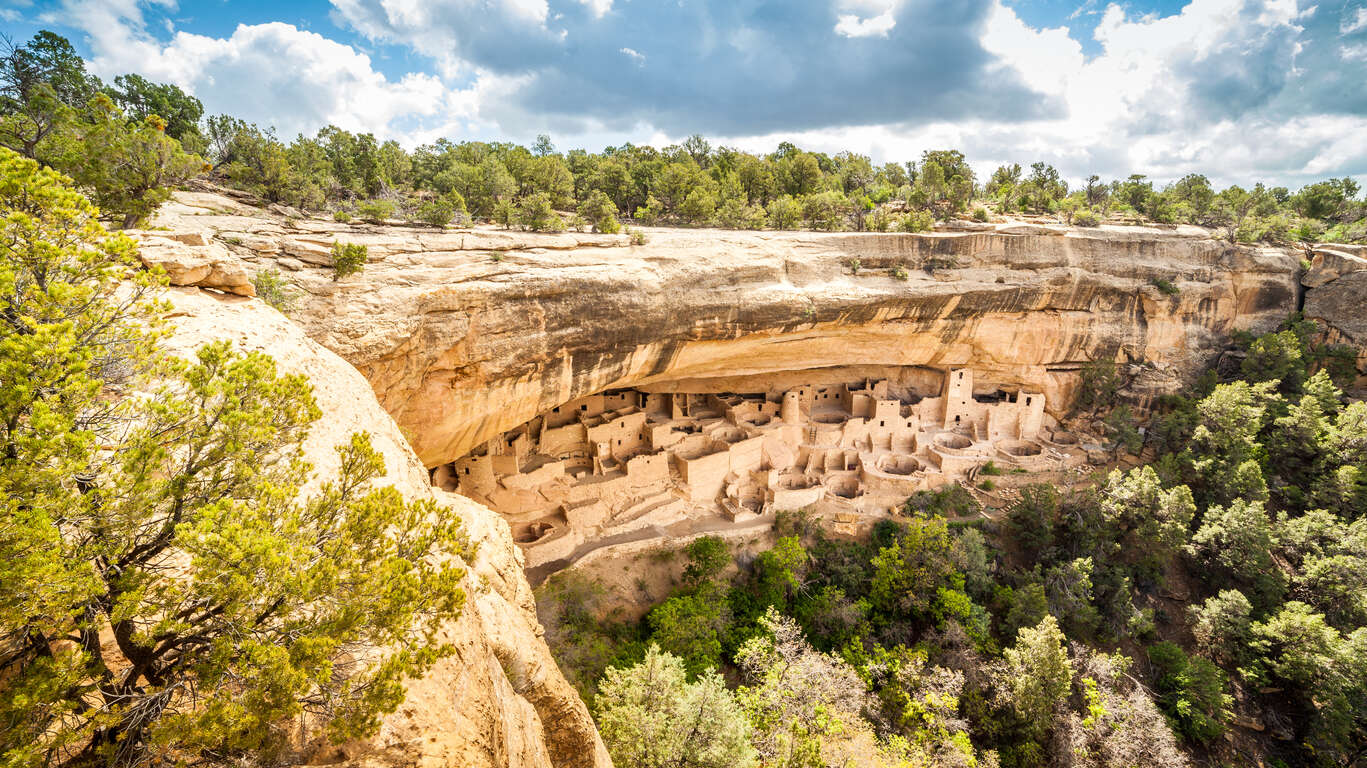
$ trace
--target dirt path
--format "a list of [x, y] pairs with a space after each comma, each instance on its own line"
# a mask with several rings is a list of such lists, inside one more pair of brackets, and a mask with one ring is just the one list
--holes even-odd
[[542, 564], [526, 571], [526, 577], [533, 587], [537, 587], [553, 574], [570, 567], [590, 553], [609, 547], [652, 540], [671, 541], [702, 534], [756, 530], [772, 526], [775, 519], [773, 514], [738, 523], [719, 516], [713, 516], [697, 519], [686, 519], [667, 526], [654, 525], [585, 543], [576, 548], [568, 557]]

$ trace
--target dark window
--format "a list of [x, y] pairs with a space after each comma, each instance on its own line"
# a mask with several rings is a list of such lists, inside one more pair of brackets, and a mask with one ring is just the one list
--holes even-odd
[[586, 411], [587, 409], [587, 404], [582, 404], [581, 407], [581, 411]]
[[884, 421], [880, 421], [880, 427], [886, 426]]

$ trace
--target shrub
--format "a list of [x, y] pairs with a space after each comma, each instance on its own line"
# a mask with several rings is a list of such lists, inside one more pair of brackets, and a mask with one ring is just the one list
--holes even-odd
[[1072, 224], [1076, 226], [1087, 227], [1097, 227], [1100, 223], [1100, 219], [1097, 213], [1090, 209], [1084, 209], [1076, 212], [1072, 218]]
[[349, 212], [342, 210], [334, 211], [333, 217], [334, 221], [342, 223], [349, 223], [353, 218]]
[[994, 461], [990, 460], [979, 469], [979, 474], [989, 476], [998, 476], [1004, 474], [1003, 470], [996, 465]]
[[563, 227], [563, 222], [553, 208], [549, 194], [542, 192], [526, 196], [518, 207], [517, 214], [517, 221], [523, 228], [533, 231], [560, 231]]
[[1159, 704], [1171, 720], [1179, 734], [1186, 740], [1201, 743], [1210, 743], [1224, 732], [1224, 721], [1228, 719], [1232, 699], [1224, 693], [1225, 674], [1209, 660], [1199, 656], [1190, 657], [1178, 646], [1170, 642], [1161, 642], [1149, 647], [1148, 655], [1156, 670], [1155, 688], [1159, 695]]
[[281, 275], [280, 271], [273, 268], [260, 271], [255, 274], [252, 281], [258, 297], [282, 313], [287, 313], [293, 309], [298, 298], [299, 294]]
[[1170, 296], [1180, 294], [1180, 289], [1170, 281], [1162, 278], [1155, 278], [1150, 282], [1162, 293]]
[[642, 246], [646, 244], [647, 240], [645, 233], [638, 230], [629, 232], [629, 241], [632, 246]]
[[771, 201], [768, 207], [769, 225], [778, 230], [790, 230], [795, 229], [802, 219], [802, 206], [790, 196], [786, 195]]
[[739, 198], [732, 198], [725, 201], [717, 210], [715, 220], [718, 226], [733, 229], [762, 229], [766, 222], [766, 215], [763, 209], [754, 205], [747, 205]]
[[933, 216], [927, 211], [912, 211], [903, 215], [898, 223], [898, 227], [901, 232], [912, 233], [929, 231], [933, 228], [934, 220]]
[[492, 217], [495, 222], [501, 225], [506, 229], [509, 229], [517, 219], [517, 211], [509, 201], [505, 200], [500, 200], [495, 205], [492, 213]]
[[847, 265], [849, 268], [852, 275], [858, 275], [859, 272], [862, 266], [861, 260], [857, 258], [848, 259]]
[[394, 215], [395, 207], [394, 202], [383, 200], [367, 200], [356, 204], [356, 215], [363, 220], [373, 223], [380, 223]]
[[451, 221], [454, 215], [454, 207], [450, 201], [442, 198], [424, 201], [419, 207], [416, 214], [417, 220], [434, 227], [443, 228]]
[[989, 214], [986, 208], [978, 205], [973, 211], [971, 217], [973, 221], [983, 223], [987, 222], [989, 219]]
[[803, 213], [810, 227], [816, 229], [830, 231], [841, 229], [843, 225], [846, 213], [850, 208], [850, 203], [841, 193], [834, 191], [827, 191], [806, 196], [803, 200]]
[[890, 215], [884, 210], [880, 208], [874, 211], [867, 219], [867, 227], [870, 231], [879, 232], [886, 232], [892, 227], [892, 220]]
[[637, 208], [633, 217], [644, 224], [651, 225], [657, 223], [664, 214], [664, 207], [662, 203], [652, 195], [647, 197], [646, 205]]
[[610, 198], [601, 190], [595, 189], [578, 208], [578, 215], [591, 225], [595, 232], [606, 234], [615, 234], [621, 229], [617, 217], [617, 208]]
[[333, 244], [332, 252], [334, 271], [334, 280], [338, 280], [344, 277], [361, 272], [368, 259], [368, 247], [362, 244], [344, 243], [338, 241]]
[[909, 278], [909, 273], [904, 266], [899, 265], [891, 268], [889, 271], [890, 276], [895, 279], [901, 281], [907, 281]]
[[981, 481], [978, 486], [981, 490], [988, 491], [994, 490], [996, 486], [995, 482], [989, 478]]

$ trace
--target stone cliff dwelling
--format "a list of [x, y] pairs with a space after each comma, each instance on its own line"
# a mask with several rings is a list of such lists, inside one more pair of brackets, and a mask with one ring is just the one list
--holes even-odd
[[736, 523], [777, 511], [811, 507], [835, 513], [887, 513], [913, 493], [971, 477], [990, 460], [1004, 469], [1050, 470], [1082, 465], [1087, 459], [1074, 436], [1061, 430], [1045, 410], [1045, 396], [1029, 392], [975, 398], [971, 369], [945, 371], [939, 393], [925, 398], [911, 391], [894, 392], [886, 379], [755, 394], [700, 394], [614, 390], [569, 402], [487, 443], [481, 450], [433, 471], [433, 483], [484, 503], [508, 519], [531, 567], [568, 557], [580, 544], [692, 517], [717, 515]]

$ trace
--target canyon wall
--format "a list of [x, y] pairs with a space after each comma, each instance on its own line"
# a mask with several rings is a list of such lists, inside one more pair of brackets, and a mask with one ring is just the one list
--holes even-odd
[[[453, 231], [343, 224], [302, 217], [287, 209], [261, 211], [211, 193], [179, 193], [142, 237], [144, 261], [164, 266], [173, 284], [175, 347], [185, 351], [217, 337], [274, 355], [284, 370], [308, 374], [325, 415], [309, 439], [308, 456], [324, 474], [335, 467], [334, 445], [355, 429], [369, 430], [387, 462], [390, 482], [410, 498], [434, 497], [462, 521], [480, 549], [467, 578], [468, 606], [446, 632], [458, 653], [411, 686], [408, 698], [374, 739], [302, 755], [309, 764], [444, 766], [607, 766], [611, 764], [582, 701], [562, 677], [540, 634], [522, 560], [504, 521], [478, 503], [431, 488], [424, 469], [459, 457], [505, 430], [572, 399], [613, 387], [710, 392], [873, 377], [883, 370], [973, 368], [979, 390], [1018, 389], [1044, 393], [1053, 408], [1066, 407], [1084, 362], [1104, 358], [1121, 362], [1139, 396], [1174, 390], [1211, 361], [1234, 329], [1269, 330], [1301, 306], [1325, 327], [1328, 340], [1367, 347], [1363, 316], [1367, 269], [1361, 251], [1231, 247], [1197, 230], [1118, 228], [1070, 230], [1021, 224], [925, 235], [777, 233], [649, 230], [647, 244], [631, 246], [626, 236], [521, 234], [486, 229]], [[251, 275], [273, 268], [286, 277], [293, 305], [287, 318], [254, 298]], [[329, 248], [337, 241], [367, 244], [370, 260], [360, 275], [333, 281]], [[1304, 256], [1314, 257], [1302, 284]]]
[[[166, 213], [177, 230], [196, 226], [251, 270], [276, 267], [303, 290], [292, 317], [315, 339], [360, 369], [428, 467], [457, 458], [490, 438], [568, 400], [612, 387], [724, 389], [739, 378], [858, 364], [864, 371], [886, 366], [972, 367], [983, 391], [1020, 388], [1044, 393], [1054, 408], [1067, 407], [1081, 364], [1102, 357], [1130, 364], [1140, 392], [1170, 392], [1208, 363], [1234, 329], [1269, 330], [1299, 306], [1299, 250], [1235, 247], [1190, 228], [1177, 231], [1135, 228], [1069, 229], [1022, 224], [988, 227], [981, 231], [917, 234], [847, 234], [649, 230], [646, 245], [630, 246], [625, 236], [562, 235], [370, 227], [216, 210], [201, 197], [184, 197]], [[371, 258], [363, 273], [333, 282], [328, 249], [335, 240], [368, 244]]]

